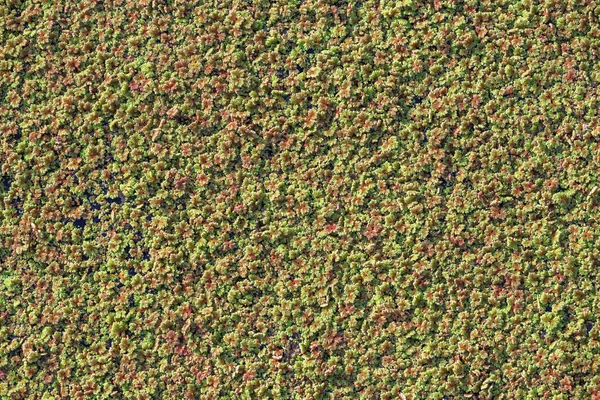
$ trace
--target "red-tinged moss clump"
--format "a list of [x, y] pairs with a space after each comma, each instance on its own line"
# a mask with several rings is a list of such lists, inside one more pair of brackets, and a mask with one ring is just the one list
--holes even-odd
[[162, 0], [64, 1], [8, 0], [0, 8], [0, 397], [8, 399], [466, 399], [600, 399], [600, 305], [597, 294], [600, 259], [600, 136], [598, 83], [600, 79], [600, 6], [595, 1], [415, 1], [166, 1]]

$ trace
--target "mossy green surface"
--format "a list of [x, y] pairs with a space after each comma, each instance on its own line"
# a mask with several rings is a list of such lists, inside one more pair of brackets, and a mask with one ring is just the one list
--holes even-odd
[[594, 1], [415, 1], [167, 1], [163, 0], [63, 1], [7, 0], [0, 6], [0, 398], [12, 399], [600, 399], [599, 263], [600, 205], [600, 140], [598, 82], [600, 78], [600, 5]]

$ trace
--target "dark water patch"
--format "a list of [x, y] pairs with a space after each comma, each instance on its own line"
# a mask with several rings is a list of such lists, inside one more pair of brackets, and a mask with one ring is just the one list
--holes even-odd
[[126, 246], [125, 246], [124, 250], [126, 259], [132, 259], [132, 257], [130, 253], [131, 248], [132, 247], [128, 245]]
[[4, 176], [2, 179], [2, 187], [4, 190], [5, 191], [9, 191], [11, 187], [14, 180], [12, 177], [8, 176]]
[[107, 197], [106, 200], [109, 204], [119, 204], [119, 205], [123, 203], [123, 201], [121, 197], [117, 197], [111, 198], [112, 197]]
[[281, 68], [276, 71], [276, 76], [280, 79], [284, 79], [288, 77], [290, 72], [283, 68]]

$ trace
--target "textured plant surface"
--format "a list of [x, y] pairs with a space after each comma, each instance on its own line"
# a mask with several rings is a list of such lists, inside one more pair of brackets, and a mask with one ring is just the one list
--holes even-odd
[[594, 0], [496, 1], [313, 1], [210, 1], [164, 0], [64, 1], [5, 0], [0, 6], [0, 391], [1, 399], [466, 399], [600, 399], [599, 252], [600, 218], [600, 137], [598, 83], [600, 79], [600, 4]]

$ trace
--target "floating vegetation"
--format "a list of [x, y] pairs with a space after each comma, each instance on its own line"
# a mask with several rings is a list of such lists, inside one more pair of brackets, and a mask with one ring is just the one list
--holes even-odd
[[95, 0], [73, 1], [6, 0], [0, 10], [0, 397], [8, 399], [465, 399], [600, 399], [598, 299], [600, 232], [599, 152], [600, 8], [594, 1], [331, 1], [273, 1]]

